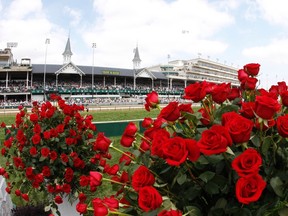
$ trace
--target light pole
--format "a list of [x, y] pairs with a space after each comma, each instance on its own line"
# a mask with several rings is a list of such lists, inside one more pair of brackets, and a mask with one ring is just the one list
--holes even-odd
[[46, 100], [45, 96], [46, 94], [45, 95], [46, 83], [46, 67], [47, 53], [48, 44], [50, 44], [50, 39], [48, 38], [47, 37], [45, 41], [46, 47], [45, 52], [45, 56], [44, 71], [44, 78], [43, 82], [44, 96], [44, 100]]
[[94, 88], [94, 56], [96, 45], [96, 43], [92, 43], [93, 52], [92, 67], [92, 92]]

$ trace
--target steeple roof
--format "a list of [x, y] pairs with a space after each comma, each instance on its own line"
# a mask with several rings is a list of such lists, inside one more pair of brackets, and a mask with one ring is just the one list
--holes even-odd
[[74, 55], [73, 54], [71, 50], [70, 39], [68, 36], [68, 38], [65, 49], [62, 55], [70, 56]]
[[134, 53], [134, 57], [132, 61], [135, 63], [138, 62], [138, 63], [141, 62], [140, 55], [139, 57], [138, 45], [135, 49]]

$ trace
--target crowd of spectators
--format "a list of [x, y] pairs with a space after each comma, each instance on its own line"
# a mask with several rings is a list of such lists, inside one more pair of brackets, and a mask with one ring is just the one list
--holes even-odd
[[[122, 83], [116, 84], [107, 82], [105, 85], [101, 82], [96, 82], [94, 85], [94, 89], [99, 90], [114, 92], [113, 95], [116, 93], [117, 96], [113, 97], [107, 93], [107, 97], [95, 97], [91, 98], [87, 97], [82, 97], [79, 93], [79, 97], [72, 95], [75, 97], [66, 97], [65, 99], [70, 103], [74, 103], [86, 105], [116, 105], [121, 104], [126, 105], [139, 104], [143, 104], [145, 95], [138, 94], [134, 94], [128, 93], [134, 89], [133, 84], [129, 83]], [[10, 93], [8, 98], [7, 96], [4, 102], [4, 97], [0, 97], [0, 107], [16, 107], [20, 105], [27, 106], [31, 106], [31, 95], [28, 99], [24, 94], [33, 90], [43, 90], [44, 86], [42, 81], [34, 80], [32, 86], [25, 85], [25, 82], [10, 82], [9, 87], [5, 87], [6, 83], [0, 82], [0, 93]], [[174, 95], [184, 90], [180, 87], [175, 87], [171, 89], [167, 89], [167, 86], [155, 86], [152, 90], [151, 83], [137, 83], [136, 87], [134, 92], [149, 92], [153, 90], [157, 92], [163, 94], [167, 94], [161, 98], [162, 103], [167, 103], [172, 100], [180, 100], [180, 95], [178, 94], [177, 97], [171, 97], [167, 95]], [[45, 87], [46, 92], [58, 92], [70, 90], [70, 91], [75, 90], [83, 90], [83, 92], [92, 88], [91, 83], [85, 82], [84, 81], [80, 87], [79, 82], [72, 81], [66, 82], [63, 81], [59, 82], [57, 88], [54, 81], [47, 80]], [[17, 94], [13, 98], [13, 93], [23, 93], [22, 97]], [[125, 90], [126, 94], [122, 94], [123, 90]], [[41, 103], [42, 101], [38, 101]]]

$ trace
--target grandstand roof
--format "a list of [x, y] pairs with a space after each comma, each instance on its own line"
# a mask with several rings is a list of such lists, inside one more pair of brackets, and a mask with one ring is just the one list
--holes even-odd
[[[119, 68], [105, 67], [94, 66], [94, 75], [116, 76], [133, 77], [134, 75], [134, 70], [132, 69]], [[64, 65], [48, 64], [46, 66], [46, 74], [55, 74], [56, 71], [60, 70], [63, 66]], [[44, 70], [45, 64], [32, 64], [32, 73], [35, 74], [43, 74]], [[81, 66], [77, 65], [77, 66], [83, 73], [87, 75], [91, 75], [92, 73], [92, 66]], [[159, 72], [152, 72], [150, 73], [158, 79], [167, 79], [165, 75], [163, 73]]]

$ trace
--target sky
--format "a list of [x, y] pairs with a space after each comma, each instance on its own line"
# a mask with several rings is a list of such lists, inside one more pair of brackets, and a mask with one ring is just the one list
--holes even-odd
[[[208, 59], [240, 69], [247, 63], [260, 63], [259, 85], [267, 89], [281, 81], [288, 81], [288, 8], [284, 6], [286, 0], [130, 0], [0, 0], [0, 49], [5, 49], [8, 43], [16, 42], [18, 46], [12, 48], [14, 59], [20, 62], [22, 58], [31, 58], [32, 64], [63, 64], [63, 54], [68, 37], [70, 38], [71, 48], [73, 53], [72, 62], [77, 65], [89, 65], [109, 67], [133, 68], [132, 60], [134, 56], [133, 50], [138, 46], [142, 68], [160, 64], [166, 64], [170, 60], [189, 60], [199, 57]], [[50, 44], [45, 44], [46, 38], [50, 38]], [[96, 48], [92, 48], [92, 43], [96, 43]]]

